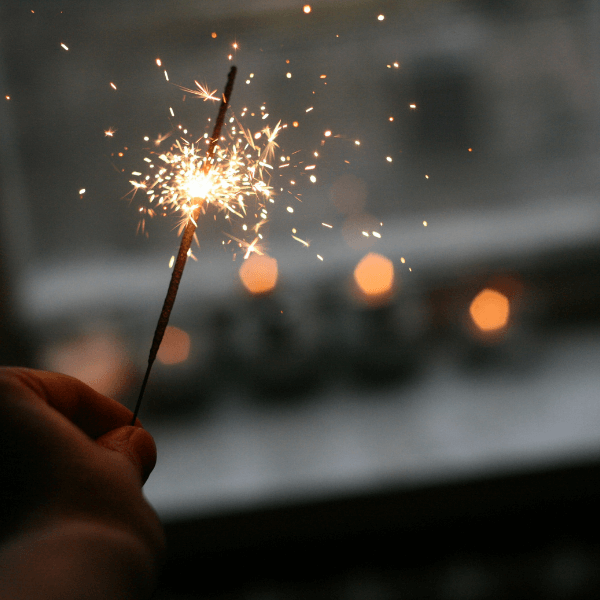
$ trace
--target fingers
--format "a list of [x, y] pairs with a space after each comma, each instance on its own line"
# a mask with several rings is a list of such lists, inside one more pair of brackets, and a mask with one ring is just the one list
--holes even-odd
[[156, 447], [152, 436], [145, 430], [139, 427], [125, 426], [106, 433], [96, 440], [96, 443], [105, 448], [111, 450], [118, 452], [128, 458], [138, 471], [142, 480], [142, 484], [146, 482], [156, 463]]
[[[23, 386], [33, 391], [38, 398], [54, 408], [87, 434], [94, 439], [99, 437], [112, 430], [130, 424], [132, 417], [132, 412], [118, 402], [99, 393], [75, 378], [65, 375], [43, 371], [21, 368], [0, 368], [0, 377], [7, 383], [16, 387]], [[141, 426], [138, 419], [136, 425]]]

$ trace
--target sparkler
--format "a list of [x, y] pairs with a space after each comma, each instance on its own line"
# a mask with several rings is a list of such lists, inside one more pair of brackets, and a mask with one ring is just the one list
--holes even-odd
[[148, 363], [133, 415], [131, 425], [135, 424], [137, 416], [153, 364], [155, 360], [168, 323], [178, 290], [181, 279], [197, 226], [197, 222], [202, 209], [202, 202], [206, 197], [210, 183], [210, 172], [215, 160], [215, 152], [229, 103], [237, 70], [233, 65], [230, 70], [217, 117], [202, 168], [201, 177], [204, 183], [205, 190], [196, 190], [199, 201], [195, 207], [191, 207], [173, 270], [165, 299], [155, 331], [149, 354]]

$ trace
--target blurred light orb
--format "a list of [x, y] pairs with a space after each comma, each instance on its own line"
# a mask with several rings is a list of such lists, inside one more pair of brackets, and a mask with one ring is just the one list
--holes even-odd
[[242, 283], [247, 290], [252, 294], [256, 295], [268, 293], [274, 289], [278, 278], [278, 265], [276, 259], [265, 255], [260, 256], [256, 254], [252, 254], [242, 265], [239, 271], [239, 275]]
[[369, 253], [361, 259], [354, 271], [354, 280], [359, 290], [368, 301], [375, 300], [381, 300], [388, 297], [392, 291], [394, 283], [394, 269], [392, 261], [382, 255], [375, 253]]
[[311, 6], [307, 4], [308, 5], [304, 5], [303, 10], [303, 12], [307, 14], [311, 12]]
[[157, 359], [162, 363], [166, 365], [173, 365], [186, 361], [190, 353], [191, 343], [190, 336], [184, 331], [176, 327], [168, 326], [166, 330], [157, 355]]
[[129, 354], [123, 342], [117, 335], [109, 333], [93, 332], [87, 334], [83, 334], [52, 345], [45, 350], [42, 360], [43, 368], [75, 377], [100, 393], [113, 398], [118, 397], [127, 389], [131, 382], [132, 369]]
[[488, 332], [500, 330], [506, 326], [508, 322], [510, 311], [510, 304], [508, 298], [503, 294], [490, 288], [485, 288], [472, 300], [469, 310], [470, 315], [474, 323], [481, 331]]

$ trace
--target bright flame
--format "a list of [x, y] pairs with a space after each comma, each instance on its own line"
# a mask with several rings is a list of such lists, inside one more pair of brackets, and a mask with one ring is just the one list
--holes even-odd
[[304, 13], [309, 14], [311, 11], [311, 6], [307, 4], [308, 5], [304, 5], [303, 10]]
[[201, 173], [194, 177], [190, 178], [186, 185], [186, 189], [190, 198], [194, 199], [199, 198], [204, 200], [207, 197], [211, 190], [213, 183], [212, 172], [207, 174]]
[[[243, 230], [250, 235], [255, 234], [266, 220], [266, 204], [272, 202], [273, 190], [270, 184], [270, 174], [275, 151], [278, 147], [277, 136], [283, 127], [279, 122], [273, 127], [266, 125], [254, 132], [247, 129], [233, 116], [225, 123], [211, 160], [207, 163], [208, 132], [194, 142], [182, 137], [177, 139], [167, 152], [155, 151], [143, 159], [151, 170], [145, 177], [135, 172], [139, 179], [129, 181], [133, 187], [130, 196], [141, 195], [145, 201], [140, 208], [141, 220], [138, 230], [144, 231], [146, 217], [172, 213], [180, 217], [180, 232], [201, 208], [203, 215], [211, 205], [218, 211], [223, 211], [229, 223], [244, 222]], [[197, 90], [183, 89], [205, 100], [221, 100], [209, 88], [196, 82]], [[251, 248], [251, 252], [258, 252], [257, 242], [231, 237], [242, 248]]]
[[249, 292], [255, 295], [268, 293], [273, 290], [276, 284], [278, 276], [278, 267], [277, 260], [271, 257], [264, 255], [260, 256], [256, 254], [252, 254], [242, 265], [239, 271], [239, 275], [243, 285]]
[[386, 299], [390, 294], [393, 288], [394, 282], [394, 270], [393, 263], [388, 258], [376, 253], [369, 253], [359, 262], [354, 271], [354, 280], [359, 290], [368, 301], [380, 301]]
[[477, 295], [473, 300], [470, 306], [469, 311], [471, 317], [476, 326], [482, 331], [488, 332], [500, 330], [507, 325], [510, 312], [510, 306], [508, 298], [498, 291], [488, 288], [486, 288]]

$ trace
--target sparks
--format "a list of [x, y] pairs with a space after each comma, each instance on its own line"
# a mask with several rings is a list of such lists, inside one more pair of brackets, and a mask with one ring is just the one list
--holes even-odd
[[62, 43], [60, 44], [62, 48], [66, 51], [70, 50], [69, 49], [66, 44]]
[[[131, 180], [131, 198], [139, 193], [146, 209], [148, 204], [160, 208], [160, 215], [174, 215], [179, 221], [179, 228], [181, 232], [190, 220], [194, 222], [194, 214], [205, 214], [209, 211], [225, 213], [224, 219], [233, 227], [240, 227], [242, 232], [253, 233], [257, 236], [251, 241], [230, 237], [249, 252], [259, 252], [259, 245], [262, 235], [257, 232], [267, 220], [267, 204], [272, 202], [273, 190], [270, 184], [270, 173], [273, 169], [272, 161], [278, 146], [277, 138], [283, 127], [280, 121], [274, 126], [265, 125], [255, 132], [247, 128], [233, 115], [224, 125], [212, 158], [207, 163], [205, 143], [210, 142], [206, 133], [194, 142], [179, 136], [167, 151], [152, 151], [144, 159], [150, 171], [144, 177], [139, 170], [132, 173], [139, 178]], [[198, 90], [179, 87], [206, 100], [221, 100], [214, 91], [210, 91], [208, 87], [195, 82]], [[143, 219], [156, 213], [145, 210], [140, 212]], [[168, 136], [159, 136], [161, 142]]]

